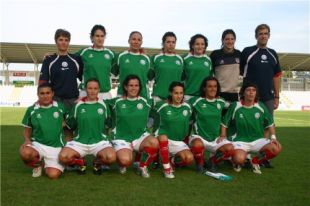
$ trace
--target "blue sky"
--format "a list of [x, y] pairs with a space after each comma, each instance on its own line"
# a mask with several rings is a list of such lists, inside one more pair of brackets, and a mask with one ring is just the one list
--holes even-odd
[[89, 35], [91, 27], [95, 24], [101, 24], [106, 27], [108, 34], [105, 45], [110, 46], [127, 46], [128, 34], [135, 29], [143, 33], [144, 39], [143, 47], [161, 48], [161, 36], [167, 31], [174, 31], [178, 38], [177, 49], [188, 49], [188, 42], [191, 36], [197, 33], [203, 33], [209, 40], [208, 50], [218, 49], [221, 45], [220, 40], [223, 30], [230, 28], [234, 29], [237, 35], [236, 47], [241, 50], [245, 47], [255, 44], [254, 30], [259, 23], [268, 23], [271, 28], [271, 38], [268, 46], [279, 52], [302, 53], [310, 53], [310, 2], [306, 0], [286, 1], [274, 0], [248, 1], [240, 0], [236, 1], [222, 0], [211, 1], [205, 0], [134, 0], [127, 1], [123, 0], [21, 0], [1, 0], [0, 6], [1, 30], [0, 42], [53, 43], [53, 34], [57, 28], [64, 28], [70, 31], [72, 36], [71, 44], [90, 44]]

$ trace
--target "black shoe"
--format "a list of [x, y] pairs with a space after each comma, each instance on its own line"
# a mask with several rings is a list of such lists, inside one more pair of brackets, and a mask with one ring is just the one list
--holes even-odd
[[93, 174], [96, 175], [101, 175], [102, 173], [101, 166], [94, 166], [93, 169]]
[[206, 160], [205, 166], [208, 171], [215, 173], [217, 172], [217, 165], [215, 164], [210, 160], [208, 160], [207, 162]]
[[247, 169], [252, 169], [251, 159], [250, 161], [250, 159], [246, 159], [244, 164], [243, 167]]
[[152, 165], [152, 169], [158, 169], [160, 165], [159, 162], [155, 161], [157, 162], [153, 162]]
[[266, 160], [259, 165], [265, 168], [271, 169], [275, 168], [272, 166], [270, 161], [268, 160]]
[[196, 164], [196, 172], [202, 174], [205, 170], [204, 166], [202, 165], [200, 165]]
[[78, 171], [77, 169], [77, 173], [80, 175], [82, 175], [86, 174], [86, 165], [82, 165], [84, 166], [79, 166]]

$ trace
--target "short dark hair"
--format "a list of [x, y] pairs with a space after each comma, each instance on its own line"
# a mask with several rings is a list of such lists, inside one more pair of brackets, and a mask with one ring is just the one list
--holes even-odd
[[124, 96], [127, 96], [128, 94], [128, 93], [125, 87], [128, 86], [129, 81], [132, 80], [137, 79], [139, 83], [139, 90], [138, 95], [140, 95], [142, 88], [142, 84], [140, 78], [136, 75], [130, 74], [132, 75], [128, 75], [124, 80], [122, 86]]
[[256, 95], [255, 100], [256, 102], [259, 101], [259, 93], [257, 85], [254, 83], [249, 81], [245, 81], [242, 86], [239, 93], [241, 101], [242, 100], [244, 100], [244, 94], [245, 90], [249, 87], [254, 87], [256, 90]]
[[71, 36], [70, 32], [64, 29], [57, 29], [55, 33], [54, 38], [55, 42], [56, 42], [58, 38], [62, 36], [68, 38], [70, 42]]
[[[173, 92], [174, 88], [178, 86], [183, 88], [183, 92], [184, 90], [184, 84], [182, 82], [174, 81], [169, 85], [169, 93], [170, 93], [167, 99], [168, 99], [169, 102], [172, 102], [172, 97], [171, 93]], [[184, 97], [183, 98], [184, 100]]]
[[176, 33], [174, 33], [170, 31], [168, 32], [167, 32], [163, 35], [162, 40], [162, 46], [164, 44], [168, 36], [169, 37], [174, 37], [176, 41], [177, 39], [177, 38], [175, 34]]
[[210, 76], [208, 77], [206, 77], [202, 82], [200, 86], [200, 96], [204, 98], [206, 97], [205, 93], [205, 89], [207, 85], [207, 82], [210, 81], [216, 81], [217, 85], [217, 91], [216, 95], [217, 97], [220, 96], [220, 91], [221, 89], [220, 84], [217, 78]]
[[197, 35], [192, 36], [189, 42], [189, 46], [190, 52], [194, 53], [192, 52], [194, 52], [193, 46], [195, 43], [196, 39], [201, 38], [204, 40], [205, 44], [205, 51], [208, 46], [208, 41], [207, 37], [203, 36], [205, 35], [199, 34], [195, 34]]
[[92, 78], [88, 79], [85, 83], [85, 87], [86, 89], [89, 82], [96, 82], [100, 88], [100, 84], [98, 79], [96, 78]]
[[270, 29], [269, 25], [265, 24], [261, 24], [257, 26], [255, 30], [255, 36], [257, 37], [259, 31], [263, 29], [267, 29], [268, 31], [268, 33], [270, 33]]
[[95, 24], [91, 30], [90, 36], [91, 38], [96, 34], [94, 33], [98, 30], [101, 30], [104, 34], [105, 37], [106, 33], [105, 27], [99, 24], [96, 25]]
[[37, 93], [39, 93], [39, 91], [43, 88], [50, 88], [53, 92], [53, 89], [50, 83], [44, 82], [46, 83], [39, 84], [37, 88]]

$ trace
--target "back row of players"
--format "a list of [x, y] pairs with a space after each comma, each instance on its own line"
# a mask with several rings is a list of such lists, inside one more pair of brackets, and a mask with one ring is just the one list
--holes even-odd
[[[38, 175], [41, 170], [43, 157], [47, 175], [52, 178], [58, 178], [63, 170], [63, 166], [58, 163], [58, 154], [63, 144], [62, 135], [63, 115], [65, 111], [59, 103], [51, 101], [52, 99], [63, 102], [67, 109], [75, 105], [66, 121], [68, 127], [76, 129], [76, 136], [73, 141], [68, 142], [59, 155], [60, 162], [65, 165], [79, 164], [82, 168], [84, 164], [83, 159], [78, 159], [88, 154], [92, 154], [99, 158], [101, 162], [108, 165], [117, 159], [121, 173], [125, 173], [127, 167], [133, 162], [132, 149], [141, 153], [140, 161], [137, 167], [142, 177], [149, 177], [147, 167], [153, 160], [159, 151], [164, 170], [165, 177], [174, 178], [172, 167], [186, 165], [195, 159], [198, 171], [202, 171], [205, 164], [203, 153], [207, 149], [213, 154], [207, 162], [209, 169], [213, 169], [220, 160], [232, 157], [235, 164], [235, 170], [239, 171], [248, 151], [260, 152], [259, 156], [252, 158], [253, 171], [260, 174], [259, 163], [272, 158], [280, 152], [281, 147], [275, 139], [275, 134], [272, 117], [263, 105], [257, 102], [257, 88], [255, 84], [247, 83], [241, 91], [242, 101], [231, 105], [223, 121], [220, 133], [220, 126], [225, 100], [218, 97], [221, 90], [221, 95], [230, 102], [238, 101], [238, 80], [239, 74], [240, 52], [234, 49], [235, 33], [231, 30], [224, 31], [222, 36], [223, 48], [212, 53], [215, 76], [219, 78], [220, 83], [213, 77], [212, 62], [205, 53], [208, 42], [205, 36], [198, 34], [192, 37], [190, 41], [190, 53], [182, 58], [174, 52], [177, 37], [171, 32], [167, 32], [163, 37], [163, 51], [150, 60], [141, 49], [142, 35], [138, 32], [131, 32], [129, 39], [130, 49], [116, 56], [113, 52], [103, 47], [104, 40], [106, 33], [104, 27], [96, 24], [91, 31], [92, 47], [84, 49], [78, 52], [81, 58], [68, 54], [70, 35], [67, 31], [57, 30], [55, 36], [58, 54], [49, 56], [45, 59], [42, 67], [38, 92], [39, 101], [27, 110], [23, 122], [25, 126], [25, 142], [21, 148], [21, 156], [26, 163], [35, 167], [34, 176]], [[152, 108], [156, 111], [154, 117], [159, 116], [160, 124], [156, 134], [157, 139], [145, 131], [148, 117]], [[110, 107], [115, 121], [115, 130], [113, 143], [114, 151], [104, 132], [104, 122], [110, 119]], [[101, 99], [111, 99], [111, 89], [110, 74], [111, 70], [115, 75], [119, 74], [120, 86], [118, 90], [119, 97], [105, 102]], [[155, 78], [153, 93], [154, 103], [148, 99], [147, 80]], [[231, 124], [236, 136], [232, 145], [226, 138], [226, 128]], [[79, 94], [76, 80], [77, 76], [84, 82], [80, 96], [84, 97], [78, 103], [74, 104]], [[187, 145], [183, 140], [188, 136], [191, 116], [195, 121], [193, 133], [190, 137]], [[270, 135], [264, 135], [264, 127], [268, 128]], [[184, 103], [184, 92], [188, 100], [190, 104]], [[272, 141], [268, 140], [268, 136], [272, 137]], [[279, 71], [272, 71], [273, 75]], [[173, 156], [169, 160], [169, 153]], [[185, 81], [185, 87], [181, 81]]]

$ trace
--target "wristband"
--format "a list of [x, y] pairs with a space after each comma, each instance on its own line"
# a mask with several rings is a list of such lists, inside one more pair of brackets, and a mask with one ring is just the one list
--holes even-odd
[[272, 134], [270, 139], [272, 140], [276, 140], [276, 135]]

